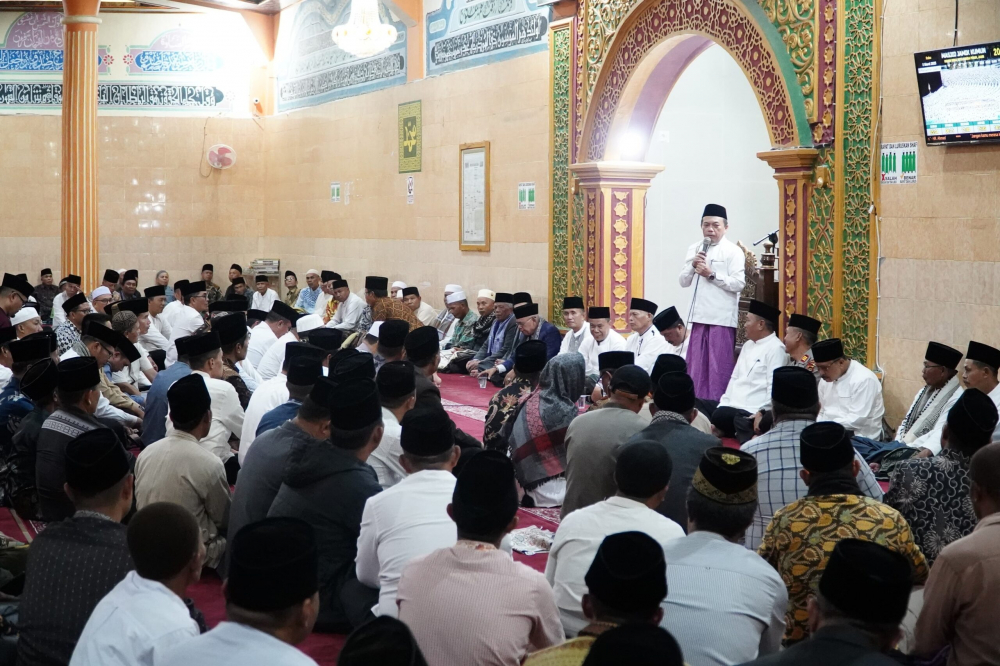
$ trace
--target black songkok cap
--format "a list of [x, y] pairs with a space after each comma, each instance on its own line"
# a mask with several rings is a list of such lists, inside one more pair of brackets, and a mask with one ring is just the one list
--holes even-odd
[[459, 530], [464, 533], [479, 536], [491, 535], [505, 528], [517, 513], [518, 499], [513, 465], [504, 453], [493, 450], [486, 450], [477, 454], [467, 462], [458, 477], [452, 499], [453, 517]]
[[70, 298], [65, 300], [62, 307], [67, 314], [77, 308], [88, 300], [85, 295], [81, 292]]
[[597, 551], [584, 579], [590, 593], [605, 606], [625, 614], [655, 610], [667, 595], [666, 564], [662, 546], [648, 534], [637, 531], [627, 531], [606, 536]]
[[125, 272], [122, 277], [124, 282], [132, 280], [138, 281], [138, 270], [134, 269], [130, 269]]
[[963, 449], [977, 448], [990, 443], [998, 421], [998, 410], [994, 403], [986, 394], [976, 389], [967, 389], [962, 394], [947, 415], [948, 437], [950, 446], [961, 444]]
[[123, 341], [127, 341], [124, 336], [98, 321], [90, 321], [83, 333], [84, 336], [91, 337], [96, 339], [109, 346], [117, 348], [121, 345]]
[[683, 323], [675, 306], [671, 306], [666, 309], [655, 316], [653, 320], [654, 327], [659, 331], [667, 330]]
[[174, 342], [179, 357], [188, 357], [188, 349], [187, 344], [189, 340], [194, 336], [183, 336], [175, 339]]
[[246, 316], [241, 312], [236, 312], [213, 320], [212, 325], [212, 330], [218, 335], [221, 347], [238, 342], [248, 336]]
[[196, 373], [192, 373], [175, 381], [168, 389], [167, 396], [171, 420], [176, 423], [187, 424], [198, 422], [202, 419], [211, 406], [211, 398], [204, 380], [202, 376]]
[[50, 358], [46, 358], [38, 362], [32, 364], [21, 379], [20, 390], [30, 399], [36, 403], [43, 399], [51, 397], [57, 385], [58, 379], [57, 363]]
[[588, 319], [610, 319], [610, 308], [605, 306], [591, 306], [588, 310]]
[[261, 274], [257, 274], [255, 277], [255, 283], [265, 283], [269, 282], [269, 279], [267, 275]]
[[676, 354], [667, 353], [659, 355], [654, 363], [650, 376], [653, 387], [657, 385], [661, 377], [668, 372], [687, 372], [687, 364], [684, 358]]
[[166, 295], [166, 287], [163, 285], [153, 285], [155, 286], [148, 287], [143, 290], [144, 295], [147, 299]]
[[582, 297], [576, 296], [568, 296], [563, 298], [563, 309], [585, 309], [584, 303]]
[[514, 308], [514, 315], [516, 319], [520, 319], [538, 314], [539, 310], [538, 305], [533, 303], [528, 303]]
[[43, 268], [40, 273], [40, 276], [51, 275], [53, 274], [51, 268]]
[[341, 651], [337, 662], [338, 666], [371, 666], [375, 664], [382, 666], [428, 666], [413, 635], [405, 623], [393, 617], [387, 616], [379, 616], [358, 628], [349, 635]]
[[710, 422], [716, 429], [722, 433], [721, 437], [735, 438], [735, 420], [737, 416], [747, 416], [747, 411], [729, 406], [720, 406], [715, 409], [710, 418]]
[[512, 297], [512, 303], [517, 304], [529, 304], [533, 303], [530, 293], [526, 292], [515, 292]]
[[394, 361], [382, 365], [377, 374], [376, 382], [380, 397], [389, 400], [412, 394], [415, 390], [415, 370], [413, 364], [408, 361]]
[[297, 276], [293, 271], [289, 270], [286, 270], [284, 274], [285, 279], [286, 278], [291, 277], [295, 277], [297, 280]]
[[79, 275], [70, 274], [65, 277], [63, 281], [80, 286], [82, 283], [82, 279]]
[[314, 530], [310, 524], [295, 518], [270, 517], [245, 526], [238, 531], [231, 543], [230, 566], [226, 589], [226, 600], [249, 611], [268, 612], [286, 609], [311, 597], [318, 591], [318, 558]]
[[820, 594], [838, 610], [848, 617], [868, 623], [885, 624], [899, 624], [905, 617], [914, 582], [911, 565], [904, 556], [877, 543], [855, 539], [845, 539], [838, 542], [830, 556], [818, 586]]
[[707, 204], [703, 213], [703, 217], [719, 217], [728, 220], [726, 210], [723, 206], [716, 204]]
[[936, 342], [930, 341], [925, 354], [925, 360], [948, 368], [954, 370], [956, 369], [962, 357], [962, 352], [949, 346]]
[[299, 313], [290, 306], [281, 301], [276, 300], [272, 305], [270, 312], [290, 321], [293, 328], [294, 328], [299, 318], [305, 315]]
[[50, 354], [56, 351], [58, 346], [56, 336], [52, 330], [44, 330], [38, 332], [32, 333], [20, 339], [24, 341], [29, 341], [41, 339], [44, 339], [48, 341]]
[[2, 282], [2, 287], [12, 289], [23, 295], [25, 299], [26, 299], [32, 295], [34, 291], [34, 287], [25, 279], [17, 275], [5, 273]]
[[520, 372], [527, 374], [540, 372], [545, 366], [548, 360], [547, 348], [544, 342], [537, 340], [528, 340], [521, 343], [514, 351], [514, 368]]
[[422, 407], [411, 410], [405, 414], [401, 422], [400, 446], [405, 452], [416, 456], [425, 457], [437, 456], [451, 450], [454, 445], [454, 425], [446, 412], [440, 407]]
[[798, 328], [811, 333], [817, 336], [822, 323], [818, 320], [801, 314], [792, 314], [789, 318], [787, 324], [790, 327]]
[[306, 357], [314, 359], [321, 363], [328, 355], [326, 350], [304, 342], [288, 342], [285, 348], [285, 359], [290, 366], [292, 361], [298, 358]]
[[232, 280], [231, 284], [234, 285], [242, 284], [245, 285], [246, 283], [245, 278], [241, 276], [238, 276]]
[[206, 271], [206, 270], [215, 272], [214, 271], [214, 265], [210, 263], [208, 263], [203, 265], [202, 270], [202, 271]]
[[636, 297], [631, 299], [630, 304], [630, 309], [647, 312], [651, 315], [655, 315], [658, 306], [654, 302], [641, 298]]
[[355, 354], [349, 355], [340, 359], [329, 372], [331, 379], [339, 384], [356, 379], [367, 379], [374, 380], [376, 376], [373, 354], [360, 352]]
[[388, 278], [379, 276], [366, 276], [365, 281], [365, 289], [373, 291], [378, 290], [388, 291]]
[[246, 300], [242, 298], [238, 300], [220, 300], [209, 304], [209, 312], [213, 314], [221, 312], [241, 312], [247, 310]]
[[615, 469], [615, 480], [620, 492], [628, 497], [648, 498], [663, 490], [669, 483], [672, 473], [672, 460], [665, 446], [654, 440], [640, 438], [630, 442], [620, 450]]
[[61, 390], [69, 392], [80, 391], [95, 388], [100, 382], [100, 370], [96, 360], [92, 357], [78, 357], [61, 361], [57, 367], [58, 374], [57, 387]]
[[148, 312], [148, 301], [140, 298], [122, 301], [116, 304], [118, 312], [130, 312], [136, 315], [137, 317], [142, 314]]
[[804, 368], [795, 366], [784, 366], [774, 370], [772, 385], [771, 396], [774, 401], [791, 408], [800, 409], [806, 409], [815, 406], [819, 401], [816, 377], [809, 371]]
[[341, 275], [333, 271], [325, 270], [321, 270], [321, 281], [324, 283], [342, 279], [341, 278]]
[[613, 391], [622, 392], [634, 395], [638, 397], [644, 397], [648, 395], [652, 387], [650, 378], [647, 372], [642, 368], [637, 365], [631, 364], [618, 368], [614, 373], [609, 384], [609, 389]]
[[241, 273], [243, 272], [243, 271], [242, 267], [238, 264], [233, 264], [231, 265], [230, 270], [235, 270]]
[[615, 627], [602, 633], [590, 647], [582, 666], [620, 666], [624, 664], [631, 666], [684, 666], [684, 661], [680, 647], [670, 633], [661, 627], [643, 623], [633, 623]]
[[248, 323], [252, 321], [264, 321], [266, 318], [268, 313], [262, 310], [256, 309], [247, 309], [246, 315]]
[[405, 339], [404, 344], [407, 356], [412, 360], [420, 361], [431, 358], [434, 354], [438, 352], [440, 347], [437, 329], [430, 326], [421, 326], [408, 333]]
[[106, 282], [117, 283], [120, 278], [120, 274], [116, 271], [112, 269], [107, 269], [104, 274], [103, 279]]
[[599, 371], [614, 370], [626, 365], [634, 364], [634, 353], [629, 351], [609, 351], [598, 354]]
[[850, 465], [854, 459], [855, 453], [851, 440], [850, 435], [843, 426], [834, 422], [826, 421], [814, 423], [806, 427], [800, 434], [800, 461], [803, 468], [812, 473], [824, 473], [842, 469]]
[[193, 335], [188, 338], [187, 343], [187, 356], [199, 356], [210, 353], [214, 351], [221, 350], [221, 341], [217, 331], [211, 331]]
[[181, 291], [183, 296], [184, 290], [190, 283], [190, 280], [183, 279], [175, 282], [174, 285], [174, 291]]
[[42, 336], [31, 336], [18, 340], [11, 341], [8, 346], [10, 352], [14, 363], [27, 363], [43, 359], [49, 357], [51, 350], [51, 342], [48, 336], [43, 334]]
[[420, 294], [418, 288], [414, 286], [407, 286], [402, 291], [402, 296], [407, 296], [412, 295], [420, 297]]
[[312, 386], [322, 375], [322, 364], [320, 360], [305, 356], [294, 359], [290, 362], [287, 371], [287, 383], [296, 386]]
[[379, 328], [379, 341], [380, 345], [389, 348], [403, 347], [406, 337], [409, 332], [409, 324], [403, 320], [390, 318], [384, 321]]
[[382, 417], [381, 407], [375, 382], [370, 379], [351, 379], [337, 385], [333, 390], [331, 412], [331, 426], [343, 431], [354, 431], [363, 429], [379, 421]]
[[512, 305], [514, 304], [514, 298], [512, 294], [504, 292], [497, 292], [494, 299], [495, 303], [504, 303]]
[[319, 406], [328, 410], [332, 407], [335, 384], [327, 378], [321, 376], [315, 382], [309, 394], [310, 400]]
[[748, 312], [768, 321], [776, 327], [780, 316], [780, 309], [757, 300], [750, 300], [748, 308]]
[[693, 381], [687, 373], [675, 372], [666, 372], [659, 378], [654, 395], [654, 402], [658, 409], [669, 411], [681, 414], [688, 412], [695, 407], [695, 397]]
[[974, 341], [970, 341], [966, 355], [967, 360], [977, 361], [996, 369], [1000, 369], [1000, 350], [988, 345]]
[[205, 281], [197, 281], [195, 282], [189, 282], [181, 288], [182, 296], [189, 296], [208, 290]]
[[16, 328], [12, 326], [8, 326], [10, 327], [0, 328], [0, 346], [5, 345], [16, 339]]
[[110, 488], [124, 479], [130, 472], [131, 458], [111, 429], [101, 427], [81, 434], [67, 444], [65, 455], [65, 469], [66, 483], [73, 489], [86, 495], [94, 495]]
[[335, 289], [345, 288], [349, 288], [349, 284], [347, 280], [339, 278], [332, 280], [330, 288]]
[[344, 336], [342, 332], [338, 329], [334, 329], [321, 327], [301, 334], [310, 344], [329, 352], [339, 349], [343, 342]]
[[843, 345], [839, 338], [831, 338], [829, 339], [820, 341], [815, 343], [812, 348], [812, 351], [815, 363], [833, 361], [845, 357]]
[[741, 505], [757, 502], [757, 462], [754, 456], [740, 450], [721, 447], [708, 448], [703, 455], [692, 481], [692, 489], [707, 498], [726, 505]]

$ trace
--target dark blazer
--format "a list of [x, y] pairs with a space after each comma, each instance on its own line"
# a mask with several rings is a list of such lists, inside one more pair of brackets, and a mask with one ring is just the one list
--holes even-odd
[[512, 346], [509, 353], [502, 363], [508, 371], [514, 368], [514, 352], [520, 344], [529, 339], [538, 339], [546, 344], [547, 359], [551, 359], [558, 354], [561, 346], [562, 338], [557, 327], [547, 321], [542, 320], [534, 336], [530, 338], [525, 336], [518, 330]]
[[821, 628], [810, 638], [800, 642], [778, 653], [749, 662], [746, 666], [897, 666], [902, 663], [878, 651], [861, 632], [847, 626], [829, 626]]
[[721, 445], [719, 438], [704, 433], [685, 423], [669, 420], [652, 423], [629, 439], [622, 448], [637, 441], [651, 439], [660, 442], [667, 450], [670, 455], [673, 467], [668, 491], [662, 504], [658, 507], [657, 511], [676, 522], [686, 531], [687, 523], [686, 497], [694, 475], [706, 450]]
[[502, 359], [512, 356], [512, 351], [515, 339], [519, 332], [516, 325], [516, 320], [512, 315], [504, 322], [494, 322], [493, 327], [504, 327], [504, 334], [500, 349], [491, 355], [489, 349], [489, 335], [473, 358], [479, 362], [479, 369], [484, 370], [494, 367], [494, 362], [498, 359]]

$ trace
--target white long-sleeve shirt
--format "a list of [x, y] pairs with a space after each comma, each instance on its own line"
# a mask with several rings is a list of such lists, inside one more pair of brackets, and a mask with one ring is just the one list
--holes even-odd
[[773, 333], [756, 342], [747, 339], [742, 348], [725, 393], [721, 398], [719, 405], [733, 407], [754, 413], [770, 403], [774, 370], [788, 364], [788, 356], [781, 340]]
[[866, 367], [856, 361], [851, 360], [847, 371], [837, 380], [833, 382], [822, 380], [817, 384], [821, 409], [817, 421], [834, 421], [853, 431], [857, 436], [876, 439], [881, 435], [881, 423], [884, 413], [884, 406], [881, 385], [876, 375]]
[[165, 306], [163, 312], [159, 316], [165, 320], [169, 327], [172, 327], [174, 318], [184, 306], [183, 300], [173, 300]]
[[63, 304], [68, 298], [65, 291], [61, 291], [53, 298], [52, 313], [53, 322], [52, 327], [53, 329], [58, 326], [67, 321], [67, 315], [62, 306]]
[[592, 336], [581, 344], [579, 351], [584, 357], [586, 361], [586, 375], [599, 375], [599, 355], [609, 351], [623, 351], [626, 347], [626, 339], [616, 331], [610, 330], [603, 341], [597, 342]]
[[280, 373], [272, 379], [262, 382], [258, 388], [253, 393], [245, 413], [238, 456], [239, 463], [242, 465], [248, 450], [256, 437], [256, 431], [263, 416], [272, 409], [288, 401], [289, 397], [289, 392], [287, 388], [287, 378], [285, 374]]
[[[234, 455], [229, 443], [230, 435], [242, 436], [245, 415], [235, 389], [230, 383], [220, 379], [215, 379], [201, 371], [193, 371], [203, 378], [211, 398], [212, 423], [208, 435], [199, 441], [201, 447], [214, 454], [224, 463]], [[166, 437], [177, 436], [168, 412], [166, 433]]]
[[688, 331], [684, 340], [679, 346], [675, 346], [667, 342], [667, 351], [664, 353], [671, 353], [686, 359], [686, 355], [688, 350], [690, 338], [690, 332]]
[[277, 341], [277, 337], [267, 322], [261, 322], [251, 330], [248, 345], [246, 358], [256, 370], [264, 355], [273, 344]]
[[344, 302], [339, 304], [336, 311], [327, 326], [328, 327], [348, 331], [352, 331], [357, 325], [365, 306], [365, 302], [361, 297], [351, 292], [348, 297]]
[[421, 304], [414, 313], [417, 319], [425, 326], [432, 325], [438, 314], [438, 311], [429, 304], [421, 300]]
[[278, 301], [278, 294], [272, 289], [268, 288], [264, 294], [254, 291], [250, 308], [261, 310], [265, 312], [270, 312], [272, 306], [277, 299]]
[[95, 607], [84, 628], [70, 661], [70, 666], [155, 666], [167, 651], [199, 635], [199, 629], [181, 598], [159, 582], [141, 577], [136, 571], [130, 571]]
[[356, 558], [357, 577], [361, 583], [381, 590], [375, 614], [398, 617], [396, 594], [400, 575], [407, 564], [438, 549], [453, 546], [457, 540], [456, 526], [447, 513], [447, 507], [451, 502], [456, 480], [452, 472], [437, 470], [425, 470], [406, 477], [397, 484], [368, 499], [364, 507]]
[[[568, 330], [562, 339], [560, 347], [559, 354], [567, 353], [571, 351], [581, 352], [583, 345], [587, 340], [592, 338], [589, 324], [585, 322], [578, 332]], [[575, 346], [575, 350], [571, 348]]]
[[690, 246], [686, 255], [685, 262], [679, 276], [680, 287], [689, 287], [697, 280], [698, 285], [692, 312], [689, 323], [697, 323], [737, 328], [739, 296], [745, 286], [745, 255], [738, 246], [723, 237], [718, 243], [709, 247], [706, 253], [707, 266], [716, 274], [714, 281], [696, 274], [692, 261], [701, 250], [703, 242], [699, 241]]
[[176, 339], [183, 337], [190, 336], [205, 325], [204, 316], [196, 310], [188, 305], [183, 305], [177, 311], [171, 322], [171, 334], [169, 347], [166, 356], [166, 364], [168, 367], [176, 361], [178, 356], [176, 345]]
[[263, 355], [259, 363], [254, 365], [256, 371], [262, 380], [268, 380], [279, 374], [280, 374], [285, 357], [286, 345], [291, 342], [296, 342], [298, 339], [297, 335], [290, 330], [275, 341], [267, 350]]
[[149, 317], [150, 325], [146, 334], [140, 336], [140, 342], [145, 346], [147, 350], [168, 350], [170, 346], [170, 338], [172, 330], [161, 312], [159, 315]]
[[407, 474], [399, 459], [403, 451], [400, 444], [401, 427], [393, 412], [383, 407], [382, 411], [384, 430], [383, 435], [378, 447], [371, 453], [367, 462], [375, 471], [380, 485], [384, 489], [394, 486], [402, 480]]
[[651, 372], [657, 358], [660, 354], [668, 353], [668, 345], [666, 341], [654, 326], [650, 325], [644, 333], [633, 332], [626, 340], [625, 350], [634, 352], [635, 358], [635, 364], [644, 369], [647, 373]]
[[157, 661], [156, 666], [192, 666], [206, 664], [218, 666], [254, 665], [283, 666], [317, 666], [316, 662], [294, 646], [290, 645], [271, 635], [247, 625], [225, 621], [206, 633], [185, 642], [167, 653], [166, 658]]

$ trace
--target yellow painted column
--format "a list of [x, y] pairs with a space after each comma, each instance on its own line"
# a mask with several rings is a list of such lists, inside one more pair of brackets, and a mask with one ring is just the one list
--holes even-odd
[[61, 244], [62, 274], [81, 275], [84, 289], [89, 290], [97, 285], [99, 268], [97, 181], [97, 125], [98, 65], [97, 44], [99, 0], [63, 0], [64, 17], [62, 21], [65, 27], [62, 99], [62, 215]]

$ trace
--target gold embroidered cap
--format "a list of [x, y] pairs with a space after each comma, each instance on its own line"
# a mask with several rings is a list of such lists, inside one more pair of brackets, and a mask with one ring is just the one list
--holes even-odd
[[734, 505], [747, 504], [757, 501], [757, 462], [753, 455], [739, 450], [722, 447], [712, 447], [705, 452], [693, 478], [692, 485], [695, 491], [708, 498], [723, 504]]

